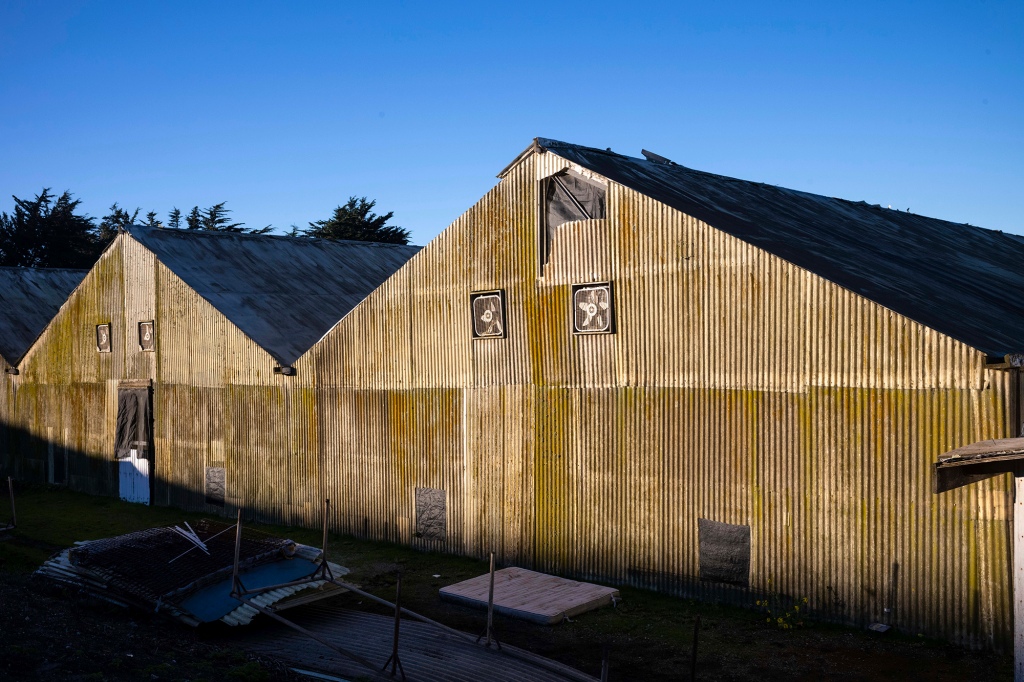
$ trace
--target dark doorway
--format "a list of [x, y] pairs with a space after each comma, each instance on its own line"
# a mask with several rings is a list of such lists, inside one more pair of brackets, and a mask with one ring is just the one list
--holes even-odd
[[152, 440], [152, 416], [151, 387], [130, 386], [118, 388], [118, 403], [115, 456], [118, 461], [119, 487], [119, 494], [122, 500], [149, 505], [151, 500]]

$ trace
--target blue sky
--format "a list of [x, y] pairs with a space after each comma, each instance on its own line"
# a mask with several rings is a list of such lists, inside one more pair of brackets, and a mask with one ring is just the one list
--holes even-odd
[[291, 3], [3, 2], [0, 6], [0, 210], [11, 211], [11, 196], [32, 197], [44, 187], [72, 191], [92, 216], [102, 216], [111, 203], [160, 213], [226, 201], [236, 220], [283, 229], [327, 217], [350, 196], [368, 196], [413, 233], [413, 242], [426, 243], [496, 183], [495, 175], [538, 135], [639, 156], [644, 147], [693, 168], [1024, 234], [1024, 2], [1015, 2], [699, 3]]

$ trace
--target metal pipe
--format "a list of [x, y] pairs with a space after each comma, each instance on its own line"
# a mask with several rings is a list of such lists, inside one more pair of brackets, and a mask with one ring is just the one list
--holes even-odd
[[12, 519], [6, 530], [12, 529], [17, 526], [16, 517], [15, 501], [12, 478], [9, 475], [8, 480], [8, 484], [11, 507]]
[[242, 511], [240, 507], [237, 511], [236, 528], [236, 533], [233, 562], [232, 575], [232, 592], [231, 596], [236, 596], [239, 585], [242, 585], [242, 589], [245, 589], [241, 583], [239, 577], [239, 563], [241, 539], [242, 530], [241, 521]]
[[324, 563], [326, 566], [328, 529], [328, 523], [330, 498], [325, 499], [322, 542], [322, 554]]
[[[494, 595], [494, 576], [495, 572], [494, 553], [490, 552], [489, 580], [489, 593], [487, 613], [487, 619], [485, 635], [485, 646], [489, 648], [493, 640], [500, 650], [501, 646], [500, 643], [493, 635], [493, 617]], [[479, 641], [480, 637], [476, 639]]]
[[396, 596], [394, 619], [393, 650], [391, 655], [382, 668], [385, 671], [390, 663], [391, 667], [391, 677], [395, 677], [396, 669], [401, 675], [403, 682], [406, 678], [398, 653], [398, 649], [400, 625], [400, 613], [401, 585], [401, 572], [399, 571], [397, 575]]

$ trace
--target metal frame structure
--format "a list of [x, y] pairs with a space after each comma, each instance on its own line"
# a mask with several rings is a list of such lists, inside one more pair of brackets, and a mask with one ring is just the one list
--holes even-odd
[[[235, 548], [232, 570], [231, 597], [322, 644], [333, 651], [359, 663], [378, 676], [391, 665], [390, 677], [400, 674], [403, 681], [407, 679], [398, 656], [399, 629], [400, 617], [403, 615], [432, 626], [465, 641], [478, 643], [481, 639], [454, 629], [420, 614], [400, 606], [401, 588], [401, 577], [399, 573], [394, 604], [388, 601], [334, 577], [327, 559], [327, 532], [330, 503], [328, 498], [324, 504], [321, 564], [306, 578], [258, 588], [250, 589], [245, 586], [239, 574], [239, 555], [242, 531], [242, 509], [237, 512]], [[327, 641], [315, 633], [252, 601], [253, 597], [278, 589], [311, 583], [317, 581], [328, 582], [371, 601], [394, 609], [395, 617], [394, 637], [391, 656], [380, 669], [365, 657]], [[496, 650], [546, 668], [556, 670], [546, 659], [523, 652], [501, 648], [499, 644]], [[484, 646], [489, 649], [491, 641], [498, 642], [493, 635], [493, 592], [494, 558], [491, 554], [491, 602], [488, 608], [487, 632], [489, 641]], [[580, 672], [578, 679], [588, 681], [594, 679]], [[560, 667], [556, 671], [564, 673], [564, 669]]]
[[979, 442], [947, 452], [934, 466], [933, 491], [937, 494], [965, 486], [1001, 474], [1010, 473], [1014, 475], [1012, 566], [1014, 677], [1014, 682], [1024, 682], [1024, 438], [1006, 438]]
[[7, 478], [11, 512], [11, 520], [4, 527], [0, 528], [0, 532], [3, 532], [12, 530], [17, 527], [16, 516], [15, 498], [14, 494], [12, 477]]

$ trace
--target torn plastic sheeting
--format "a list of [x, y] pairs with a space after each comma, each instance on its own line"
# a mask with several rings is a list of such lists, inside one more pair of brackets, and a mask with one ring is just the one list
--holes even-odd
[[[210, 622], [220, 619], [240, 606], [240, 602], [231, 596], [231, 578], [203, 588], [179, 602], [178, 607], [191, 613], [202, 622]], [[313, 574], [317, 567], [315, 563], [299, 558], [293, 558], [261, 565], [240, 574], [239, 578], [248, 590], [255, 590], [268, 586], [294, 581]]]

